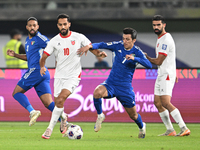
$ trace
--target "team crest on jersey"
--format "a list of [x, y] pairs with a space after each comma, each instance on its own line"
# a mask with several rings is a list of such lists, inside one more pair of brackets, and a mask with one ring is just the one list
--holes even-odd
[[159, 44], [159, 42], [157, 45], [158, 48]]
[[135, 57], [135, 54], [133, 53], [134, 54], [130, 54]]
[[70, 42], [72, 43], [70, 44], [75, 45], [75, 40]]
[[31, 45], [34, 45], [35, 41], [31, 41]]

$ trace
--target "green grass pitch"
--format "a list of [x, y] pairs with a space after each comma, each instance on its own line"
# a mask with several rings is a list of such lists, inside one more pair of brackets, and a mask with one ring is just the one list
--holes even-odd
[[[157, 135], [165, 132], [165, 126], [161, 123], [147, 123], [147, 131], [145, 139], [139, 139], [137, 138], [139, 131], [135, 123], [103, 123], [101, 130], [96, 134], [93, 129], [95, 123], [78, 122], [74, 122], [82, 127], [84, 134], [83, 139], [79, 140], [71, 140], [66, 137], [62, 137], [62, 135], [59, 130], [60, 123], [58, 122], [55, 127], [50, 139], [42, 139], [41, 136], [46, 129], [49, 123], [47, 122], [36, 122], [35, 126], [29, 127], [27, 122], [0, 122], [0, 150], [131, 150], [194, 150], [200, 150], [200, 124], [186, 124], [191, 131], [191, 135], [184, 137], [158, 137]], [[180, 130], [177, 124], [174, 124], [175, 129], [178, 133]]]

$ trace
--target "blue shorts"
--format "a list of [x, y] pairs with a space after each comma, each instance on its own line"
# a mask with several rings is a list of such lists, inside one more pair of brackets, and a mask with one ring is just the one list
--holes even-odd
[[124, 107], [131, 108], [134, 106], [135, 106], [135, 94], [133, 90], [133, 86], [132, 88], [131, 84], [127, 85], [113, 85], [112, 83], [108, 83], [105, 82], [100, 84], [103, 85], [106, 87], [106, 88], [108, 92], [108, 97], [104, 97], [107, 98], [111, 98], [116, 97]]
[[22, 76], [17, 85], [24, 89], [26, 91], [27, 91], [33, 87], [34, 87], [39, 97], [44, 94], [48, 93], [51, 94], [50, 83], [50, 75], [48, 70], [44, 73], [47, 73], [42, 77], [40, 74], [40, 69], [30, 68], [30, 70], [29, 68], [23, 76]]

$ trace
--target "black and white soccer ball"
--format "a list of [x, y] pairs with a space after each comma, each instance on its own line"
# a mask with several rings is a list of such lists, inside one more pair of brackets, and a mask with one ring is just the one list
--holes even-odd
[[69, 127], [68, 128], [66, 132], [67, 136], [69, 139], [74, 139], [72, 140], [77, 139], [82, 139], [83, 137], [83, 132], [82, 128], [78, 125], [72, 125]]

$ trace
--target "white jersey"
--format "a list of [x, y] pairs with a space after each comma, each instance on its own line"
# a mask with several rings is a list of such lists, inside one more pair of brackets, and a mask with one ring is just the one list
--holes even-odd
[[162, 54], [166, 56], [165, 60], [163, 62], [159, 67], [158, 65], [158, 76], [161, 76], [166, 75], [171, 78], [175, 78], [176, 76], [176, 57], [175, 44], [173, 39], [170, 33], [166, 33], [157, 39], [156, 48], [156, 56], [158, 57], [159, 54]]
[[72, 78], [80, 78], [81, 70], [82, 72], [81, 66], [80, 57], [77, 53], [77, 50], [82, 47], [87, 45], [91, 44], [91, 41], [82, 34], [75, 32], [70, 31], [70, 32], [69, 36], [65, 37], [64, 37], [60, 34], [57, 35], [51, 39], [47, 45], [47, 46], [44, 51], [47, 55], [50, 55], [54, 52], [55, 57], [56, 61], [56, 67], [55, 74], [54, 78], [63, 78], [67, 79]]

